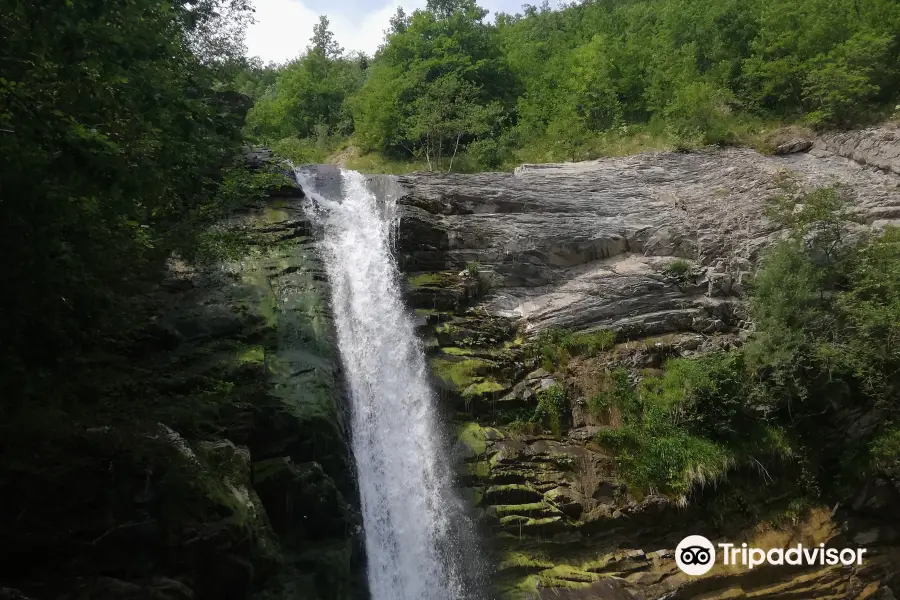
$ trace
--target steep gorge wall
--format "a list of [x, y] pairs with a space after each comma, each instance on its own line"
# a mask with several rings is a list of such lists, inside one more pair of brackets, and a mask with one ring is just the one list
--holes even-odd
[[89, 371], [108, 402], [118, 401], [125, 415], [130, 401], [153, 405], [134, 408], [135, 421], [88, 428], [76, 422], [64, 437], [31, 440], [49, 463], [7, 465], [0, 520], [0, 543], [10, 553], [0, 568], [0, 598], [207, 600], [281, 599], [342, 600], [365, 597], [359, 518], [348, 437], [342, 414], [343, 396], [324, 273], [296, 196], [302, 191], [277, 189], [279, 197], [251, 204], [217, 229], [220, 234], [246, 240], [240, 257], [202, 266], [173, 261], [167, 277], [149, 303], [156, 316], [121, 357], [102, 357]]
[[[893, 128], [824, 136], [803, 153], [767, 157], [745, 149], [650, 154], [573, 164], [525, 165], [512, 174], [426, 174], [400, 177], [406, 191], [397, 245], [403, 269], [408, 273], [408, 298], [420, 317], [420, 327], [445, 408], [459, 426], [458, 478], [480, 511], [488, 545], [494, 552], [497, 595], [509, 598], [893, 598], [897, 588], [899, 526], [893, 517], [900, 506], [900, 485], [891, 477], [873, 479], [857, 496], [836, 507], [819, 507], [790, 531], [773, 530], [742, 514], [716, 514], [707, 500], [715, 500], [715, 489], [700, 494], [684, 509], [668, 498], [630, 489], [617, 477], [614, 457], [592, 442], [596, 431], [613, 425], [591, 415], [585, 401], [597, 391], [604, 373], [617, 366], [657, 370], [666, 358], [739, 344], [749, 328], [742, 299], [743, 287], [763, 248], [780, 234], [764, 217], [765, 200], [778, 192], [777, 182], [785, 176], [808, 188], [840, 183], [853, 190], [861, 218], [873, 228], [900, 223], [900, 176], [891, 166], [900, 145]], [[675, 568], [672, 549], [684, 535], [700, 533], [709, 537], [774, 545], [792, 543], [865, 544], [871, 555], [863, 569], [766, 569], [749, 573], [716, 569], [700, 580], [690, 580]], [[581, 331], [616, 330], [620, 344], [597, 359], [575, 359], [564, 369], [550, 373], [523, 352], [523, 343], [536, 332], [554, 325]], [[535, 412], [538, 394], [558, 384], [568, 389], [569, 426], [564, 434], [526, 433], [514, 426]], [[852, 436], [871, 428], [873, 415], [847, 415], [839, 434]], [[665, 268], [677, 259], [689, 260], [692, 271], [677, 276]], [[778, 496], [776, 487], [762, 493]]]

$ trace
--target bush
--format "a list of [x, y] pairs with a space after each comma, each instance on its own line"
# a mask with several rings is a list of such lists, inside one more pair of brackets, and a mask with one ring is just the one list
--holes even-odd
[[553, 327], [541, 332], [536, 338], [526, 349], [526, 355], [541, 358], [543, 368], [548, 371], [552, 371], [557, 368], [565, 368], [572, 357], [577, 356], [592, 357], [613, 347], [616, 339], [616, 333], [610, 330], [602, 329], [594, 331], [576, 333], [564, 328]]
[[674, 98], [664, 111], [665, 116], [677, 138], [691, 141], [690, 145], [713, 144], [730, 141], [730, 124], [731, 112], [730, 105], [734, 100], [730, 91], [703, 81], [695, 81], [678, 89]]
[[538, 392], [538, 404], [532, 417], [531, 421], [539, 424], [551, 430], [554, 436], [560, 436], [563, 428], [565, 416], [567, 409], [567, 396], [564, 388], [558, 384], [554, 384], [548, 388]]
[[679, 359], [669, 361], [662, 376], [645, 378], [636, 388], [630, 384], [627, 372], [620, 369], [613, 373], [613, 388], [607, 401], [615, 404], [622, 417], [623, 427], [618, 430], [601, 431], [596, 438], [599, 443], [616, 450], [620, 472], [629, 483], [642, 489], [668, 494], [684, 504], [692, 488], [725, 478], [728, 470], [740, 463], [760, 464], [760, 459], [790, 457], [793, 453], [782, 430], [753, 419], [745, 410], [749, 381], [742, 354], [721, 352], [695, 360]]
[[890, 468], [896, 466], [900, 458], [900, 429], [892, 424], [889, 424], [870, 442], [869, 447], [872, 466], [878, 469]]
[[668, 277], [681, 281], [687, 280], [693, 274], [693, 266], [689, 261], [682, 259], [677, 259], [663, 266], [663, 273]]

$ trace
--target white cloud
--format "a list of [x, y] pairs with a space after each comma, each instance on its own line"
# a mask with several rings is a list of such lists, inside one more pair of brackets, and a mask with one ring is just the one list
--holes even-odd
[[[312, 35], [313, 26], [317, 23], [321, 12], [309, 8], [300, 0], [254, 0], [256, 22], [248, 29], [246, 41], [250, 56], [258, 56], [265, 62], [281, 62], [292, 59], [304, 51]], [[386, 4], [366, 10], [342, 8], [337, 0], [333, 11], [325, 11], [331, 23], [331, 28], [338, 42], [347, 50], [357, 50], [372, 55], [382, 42], [391, 17], [399, 5], [408, 13], [425, 6], [427, 0], [392, 0]]]
[[[357, 50], [372, 55], [383, 41], [385, 31], [389, 26], [389, 19], [401, 5], [408, 14], [416, 9], [424, 8], [427, 0], [254, 0], [256, 23], [248, 30], [246, 42], [250, 56], [259, 56], [265, 62], [282, 62], [294, 58], [304, 51], [321, 14], [328, 16], [337, 40], [345, 49], [352, 51]], [[480, 0], [479, 4], [494, 13], [501, 11], [513, 13], [519, 12], [524, 3], [541, 4], [542, 0]], [[557, 6], [560, 0], [554, 0], [551, 4]]]

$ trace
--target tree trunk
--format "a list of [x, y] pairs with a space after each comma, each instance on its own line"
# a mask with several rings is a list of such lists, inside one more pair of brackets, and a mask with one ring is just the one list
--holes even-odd
[[459, 143], [460, 137], [461, 139], [461, 134], [457, 134], [454, 150], [452, 155], [448, 169], [448, 173], [452, 171], [452, 166], [456, 155], [458, 150]]

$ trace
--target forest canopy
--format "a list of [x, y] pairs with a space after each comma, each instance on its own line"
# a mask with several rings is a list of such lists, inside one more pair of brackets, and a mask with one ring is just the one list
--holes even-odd
[[521, 15], [499, 14], [492, 22], [474, 0], [430, 0], [426, 8], [407, 14], [398, 9], [374, 58], [344, 53], [328, 30], [328, 20], [323, 18], [307, 51], [288, 64], [257, 69], [244, 88], [258, 99], [250, 117], [249, 133], [258, 141], [273, 144], [308, 160], [319, 160], [342, 139], [363, 149], [403, 160], [417, 159], [430, 168], [447, 168], [463, 152], [469, 168], [496, 168], [526, 158], [583, 158], [585, 152], [604, 153], [603, 140], [643, 137], [663, 139], [677, 147], [746, 142], [750, 133], [769, 123], [797, 123], [817, 128], [845, 127], [890, 116], [900, 90], [899, 44], [900, 6], [892, 0], [585, 0], [560, 8], [525, 6]]

